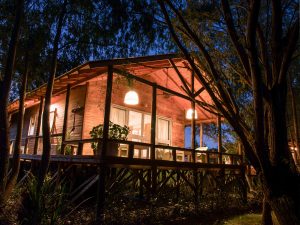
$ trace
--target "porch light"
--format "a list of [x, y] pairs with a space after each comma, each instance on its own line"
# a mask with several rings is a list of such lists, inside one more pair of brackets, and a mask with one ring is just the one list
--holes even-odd
[[194, 112], [193, 109], [188, 109], [186, 112], [186, 119], [187, 119], [191, 120], [193, 116], [194, 113], [194, 118], [197, 119], [198, 119], [197, 111], [195, 110]]
[[128, 91], [125, 96], [124, 101], [125, 104], [130, 105], [137, 105], [139, 102], [139, 98], [137, 92], [133, 91]]

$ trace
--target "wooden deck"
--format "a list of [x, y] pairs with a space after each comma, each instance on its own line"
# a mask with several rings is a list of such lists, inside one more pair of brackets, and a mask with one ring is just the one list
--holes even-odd
[[[223, 164], [213, 163], [207, 163], [195, 162], [197, 163], [189, 162], [178, 162], [163, 160], [139, 159], [137, 158], [131, 159], [123, 157], [107, 157], [101, 160], [95, 156], [71, 155], [51, 155], [51, 162], [55, 163], [59, 162], [71, 164], [80, 164], [87, 165], [85, 164], [100, 165], [104, 165], [110, 167], [130, 168], [141, 169], [150, 169], [154, 167], [161, 169], [185, 169], [189, 170], [194, 169], [219, 169], [223, 168], [229, 170], [240, 170], [245, 166], [242, 164], [227, 164], [221, 163]], [[24, 161], [33, 161], [31, 160], [40, 161], [41, 159], [41, 155], [36, 155], [22, 154], [20, 158]]]
[[[51, 163], [56, 163], [60, 162], [69, 164], [96, 165], [104, 165], [110, 167], [144, 169], [150, 169], [154, 167], [161, 169], [185, 169], [189, 170], [200, 169], [216, 169], [239, 170], [243, 169], [245, 165], [244, 163], [243, 156], [238, 154], [230, 154], [207, 150], [198, 150], [172, 146], [156, 145], [153, 146], [149, 143], [109, 139], [107, 143], [115, 143], [125, 148], [126, 155], [111, 156], [89, 155], [82, 155], [82, 149], [84, 144], [89, 144], [92, 142], [98, 142], [99, 144], [103, 141], [101, 137], [97, 139], [93, 139], [69, 140], [62, 143], [65, 146], [69, 145], [76, 146], [76, 151], [74, 155], [69, 155], [59, 154], [51, 155]], [[31, 160], [40, 161], [41, 159], [41, 154], [21, 154], [21, 159], [24, 161], [33, 161]], [[133, 152], [142, 150], [149, 152], [146, 158], [142, 158], [140, 154], [138, 156]], [[158, 156], [159, 151], [168, 152], [169, 156], [167, 159], [163, 159]], [[150, 150], [152, 146], [154, 150], [155, 157], [151, 157], [151, 153]], [[33, 139], [37, 137], [30, 137], [25, 140], [25, 143], [28, 143], [28, 139]], [[25, 153], [34, 152], [31, 150], [25, 149]], [[55, 138], [61, 135], [53, 135], [52, 138]], [[191, 155], [195, 154], [195, 162]], [[36, 138], [42, 138], [40, 135]]]

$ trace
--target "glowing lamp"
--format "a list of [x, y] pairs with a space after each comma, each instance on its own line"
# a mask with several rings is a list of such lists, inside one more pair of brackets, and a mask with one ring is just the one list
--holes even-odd
[[191, 120], [193, 117], [194, 114], [194, 119], [197, 119], [198, 117], [196, 109], [194, 112], [193, 109], [188, 109], [186, 112], [186, 119], [187, 119]]
[[134, 91], [131, 91], [127, 92], [124, 99], [124, 103], [128, 105], [137, 105], [139, 103], [139, 99], [138, 94]]

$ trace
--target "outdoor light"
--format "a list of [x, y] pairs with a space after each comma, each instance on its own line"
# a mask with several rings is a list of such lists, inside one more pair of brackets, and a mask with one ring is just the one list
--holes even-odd
[[139, 103], [139, 99], [138, 94], [134, 91], [128, 91], [125, 96], [124, 101], [125, 104], [130, 105], [137, 105]]
[[186, 119], [192, 119], [194, 113], [194, 118], [197, 119], [198, 117], [196, 109], [193, 113], [193, 109], [188, 109], [186, 112]]

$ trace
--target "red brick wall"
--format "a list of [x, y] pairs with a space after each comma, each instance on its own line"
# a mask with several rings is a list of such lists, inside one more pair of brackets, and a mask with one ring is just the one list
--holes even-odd
[[[102, 75], [102, 78], [93, 79], [89, 81], [87, 89], [86, 105], [84, 115], [83, 138], [91, 138], [89, 133], [94, 126], [103, 123], [106, 85], [106, 76]], [[185, 112], [178, 102], [179, 98], [163, 94], [162, 91], [158, 91], [157, 104], [157, 116], [164, 117], [171, 120], [172, 132], [171, 136], [172, 140], [171, 145], [183, 147], [184, 145], [184, 134]], [[152, 93], [152, 87], [135, 81], [131, 88], [138, 92], [140, 103], [135, 106], [129, 106], [124, 104], [124, 97], [129, 88], [126, 80], [114, 77], [112, 96], [112, 104], [121, 106], [148, 113], [151, 113]], [[83, 154], [93, 154], [89, 144], [85, 144], [83, 150]]]
[[[91, 138], [89, 133], [92, 129], [95, 126], [99, 124], [103, 123], [104, 113], [104, 108], [106, 88], [106, 75], [102, 75], [102, 76], [96, 78], [89, 81], [87, 85], [86, 96], [85, 106], [84, 111], [84, 118], [82, 135], [83, 139], [86, 139]], [[83, 149], [83, 154], [90, 155], [94, 154], [91, 148], [91, 146], [88, 142], [88, 144], [84, 144]]]
[[[88, 81], [85, 94], [85, 88], [78, 88], [75, 93], [76, 88], [72, 89], [70, 100], [70, 111], [75, 104], [84, 105], [84, 114], [82, 130], [82, 139], [91, 138], [89, 133], [94, 126], [103, 123], [104, 110], [106, 86], [106, 75], [103, 75]], [[172, 126], [171, 145], [183, 147], [184, 143], [185, 110], [181, 105], [180, 98], [166, 94], [159, 90], [158, 89], [157, 106], [157, 116], [164, 117], [170, 119]], [[151, 113], [152, 91], [152, 87], [135, 81], [133, 83], [132, 89], [136, 90], [140, 99], [140, 103], [136, 106], [128, 106], [123, 103], [124, 97], [129, 88], [126, 79], [121, 79], [114, 77], [112, 97], [112, 104], [122, 106], [144, 112]], [[56, 126], [56, 133], [61, 133], [62, 131], [65, 102], [65, 93], [52, 98], [52, 109], [57, 109]], [[38, 105], [26, 110], [24, 130], [23, 133], [27, 136], [30, 117], [33, 113], [37, 114], [38, 110]], [[83, 154], [93, 154], [89, 144], [84, 144]], [[68, 117], [68, 130], [72, 128], [73, 118], [69, 110]], [[13, 123], [11, 130], [11, 136], [13, 137], [16, 129]], [[147, 79], [153, 82], [155, 80], [147, 78]], [[13, 116], [14, 121], [15, 116]]]
[[[75, 87], [71, 89], [70, 94], [68, 111], [67, 132], [67, 139], [74, 140], [82, 139], [82, 134], [83, 120], [85, 103], [86, 91], [86, 84], [82, 85], [80, 85]], [[79, 109], [78, 111], [74, 112], [71, 111], [75, 109]], [[74, 122], [74, 115], [75, 117], [75, 125]]]

